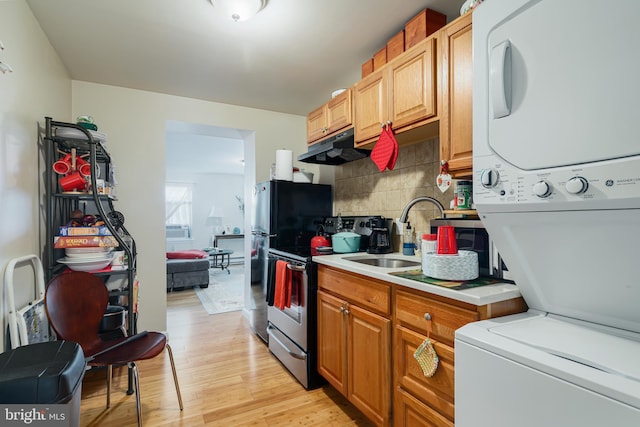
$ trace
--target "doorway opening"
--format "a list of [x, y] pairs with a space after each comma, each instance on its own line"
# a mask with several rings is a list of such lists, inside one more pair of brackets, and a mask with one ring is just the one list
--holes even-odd
[[[210, 253], [221, 250], [230, 252], [223, 261], [229, 268], [222, 268], [212, 255], [209, 272], [211, 289], [196, 287], [196, 293], [209, 293], [208, 298], [234, 300], [237, 296], [213, 294], [213, 288], [220, 290], [219, 282], [227, 282], [225, 291], [230, 288], [229, 281], [246, 281], [245, 276], [249, 276], [250, 263], [245, 261], [251, 235], [247, 233], [249, 221], [252, 190], [255, 179], [255, 155], [254, 132], [250, 131], [176, 121], [166, 121], [166, 138], [165, 219], [167, 236], [166, 252], [176, 252], [194, 249], [204, 250]], [[201, 299], [206, 309], [205, 301]]]

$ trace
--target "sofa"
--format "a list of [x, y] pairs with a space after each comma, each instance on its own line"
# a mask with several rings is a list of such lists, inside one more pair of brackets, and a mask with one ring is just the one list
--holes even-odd
[[207, 252], [198, 250], [186, 250], [188, 251], [171, 252], [167, 252], [166, 266], [167, 280], [167, 291], [182, 290], [198, 286], [201, 288], [207, 288], [209, 284], [209, 270], [210, 264]]

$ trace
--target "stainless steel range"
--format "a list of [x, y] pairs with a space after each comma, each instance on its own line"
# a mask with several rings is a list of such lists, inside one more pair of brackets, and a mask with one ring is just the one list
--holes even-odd
[[[317, 340], [316, 306], [317, 286], [317, 264], [313, 263], [310, 256], [298, 255], [272, 249], [269, 252], [269, 285], [267, 295], [268, 308], [267, 313], [268, 323], [267, 330], [269, 337], [268, 344], [270, 350], [300, 382], [307, 389], [315, 388], [321, 384], [322, 380], [316, 370]], [[290, 302], [280, 309], [275, 301], [276, 292], [276, 271], [278, 262], [284, 263], [289, 274]]]
[[[267, 328], [269, 349], [298, 380], [307, 390], [321, 385], [324, 381], [317, 371], [317, 264], [312, 262], [310, 242], [303, 246], [282, 247], [277, 249], [272, 248], [268, 250], [267, 285]], [[284, 307], [277, 300], [277, 266], [279, 262], [288, 272], [288, 300]], [[359, 230], [366, 235], [367, 231], [366, 224], [371, 217], [356, 217], [350, 216], [341, 218], [344, 228]], [[335, 226], [338, 217], [326, 217], [323, 224], [325, 232], [332, 234], [336, 232]], [[362, 251], [366, 250], [368, 244], [365, 240], [362, 244]]]

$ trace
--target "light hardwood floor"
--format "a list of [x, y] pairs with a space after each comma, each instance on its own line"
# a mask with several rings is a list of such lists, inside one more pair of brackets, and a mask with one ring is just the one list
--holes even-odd
[[[328, 385], [312, 391], [306, 391], [270, 353], [267, 348], [251, 331], [241, 312], [207, 315], [192, 289], [168, 294], [168, 330], [177, 370], [184, 403], [184, 412], [179, 409], [167, 354], [138, 363], [141, 387], [143, 421], [145, 426], [223, 426], [227, 427], [244, 426], [367, 426], [371, 425], [353, 406]], [[126, 395], [127, 381], [126, 368], [115, 368], [110, 409], [105, 409], [106, 399], [105, 372], [100, 370], [87, 371], [83, 384], [81, 407], [81, 427], [114, 426], [123, 427], [136, 425], [135, 397]]]

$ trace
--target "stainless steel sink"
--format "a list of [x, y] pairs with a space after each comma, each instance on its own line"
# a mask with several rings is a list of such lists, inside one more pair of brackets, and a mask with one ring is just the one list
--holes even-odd
[[419, 262], [402, 259], [395, 258], [375, 257], [345, 257], [344, 260], [365, 264], [378, 267], [389, 268], [399, 268], [416, 266], [420, 266], [422, 264]]

